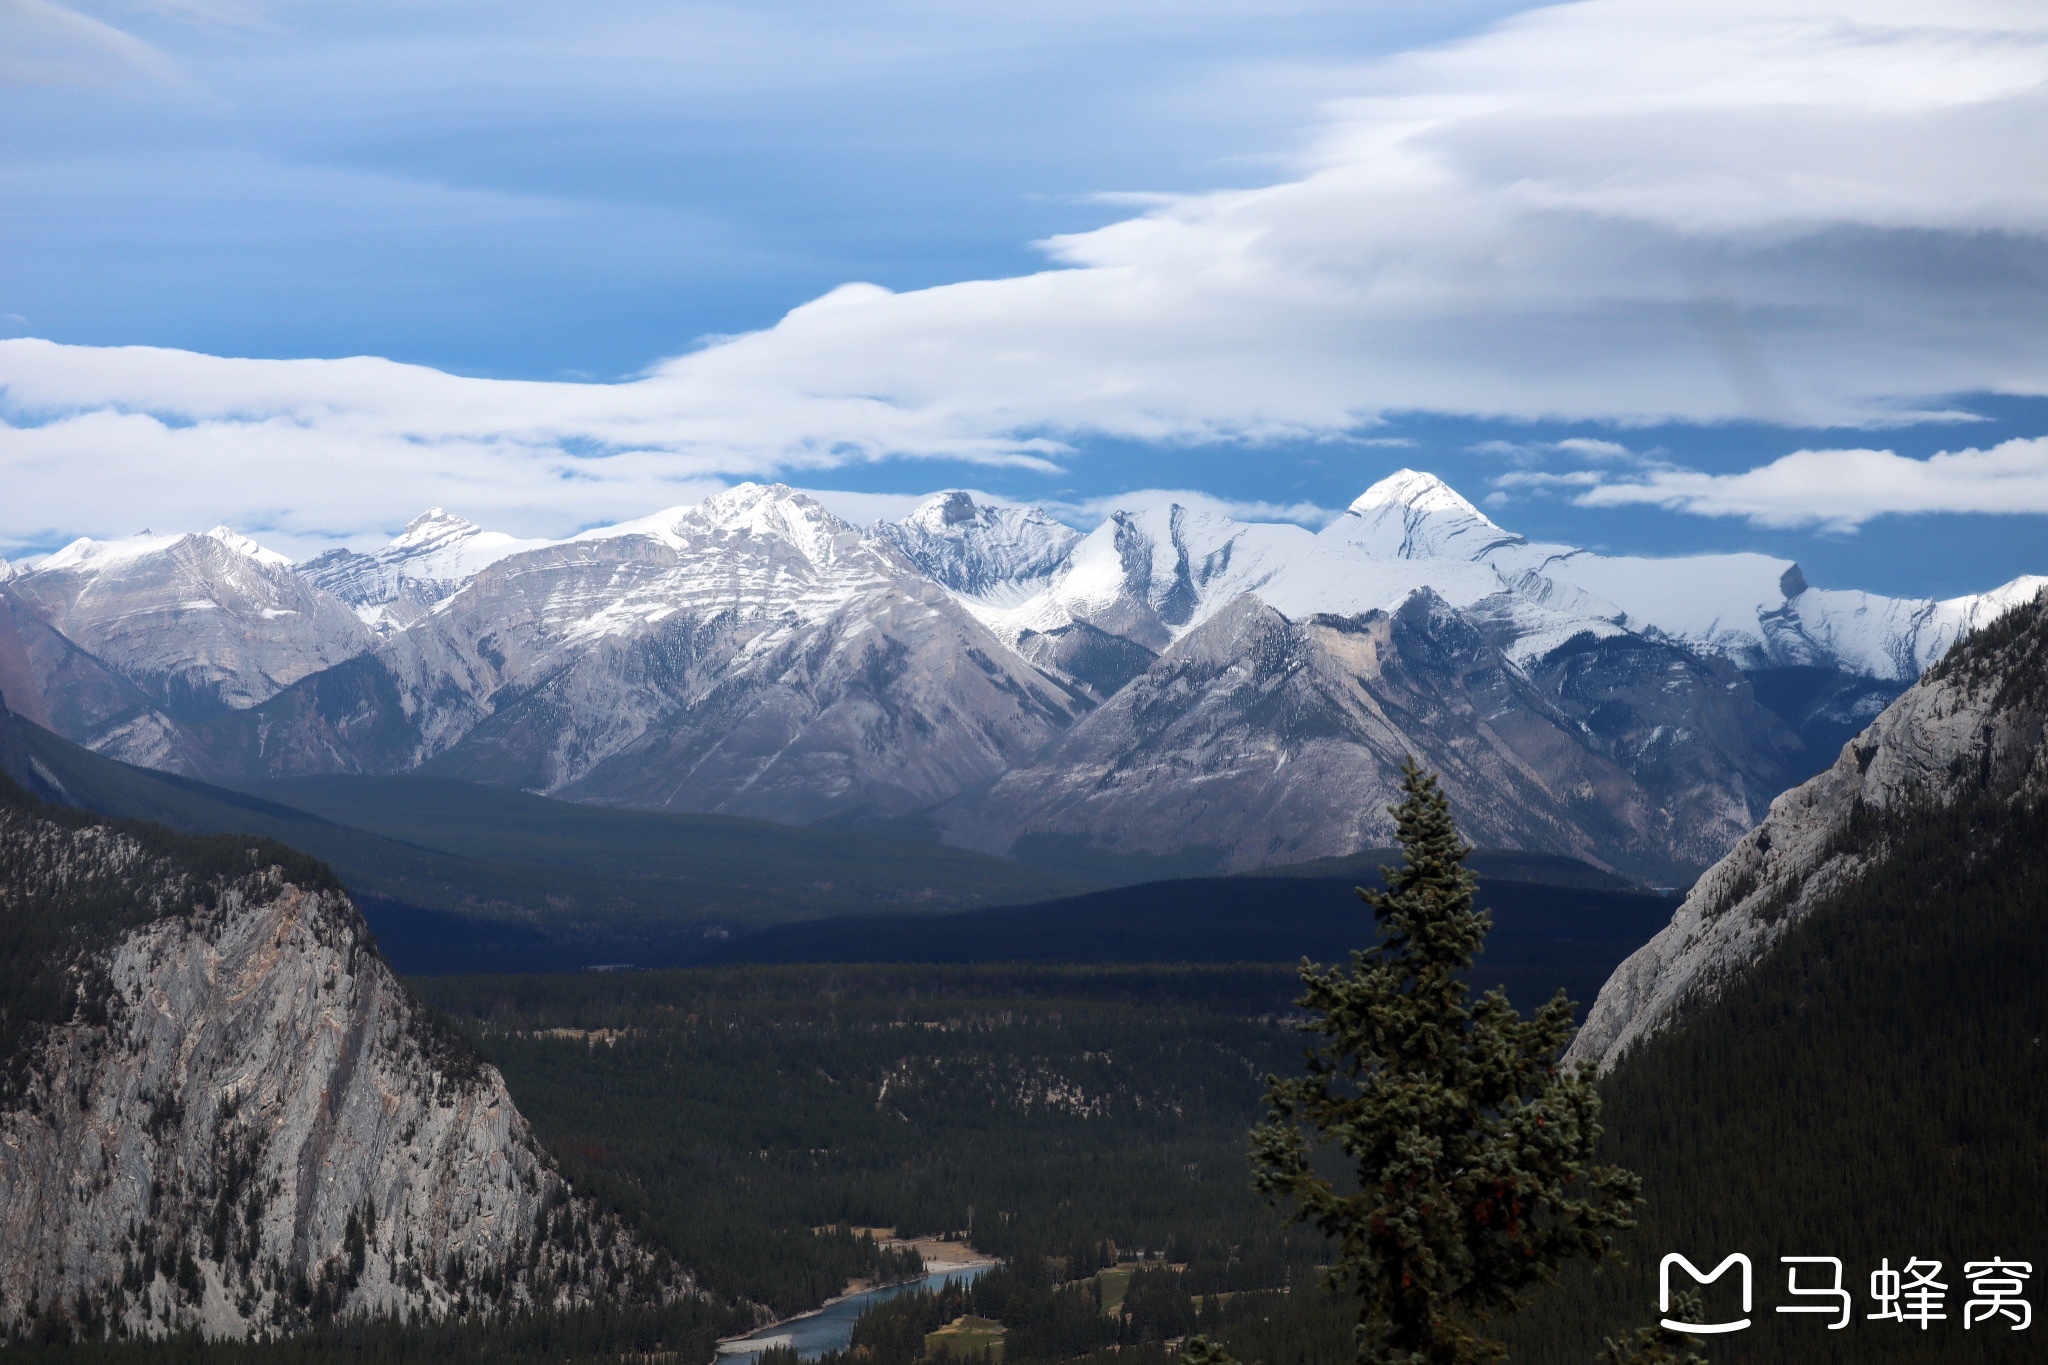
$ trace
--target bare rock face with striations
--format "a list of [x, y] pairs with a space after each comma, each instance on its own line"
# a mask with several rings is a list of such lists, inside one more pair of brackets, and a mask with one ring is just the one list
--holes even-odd
[[[218, 1339], [289, 1330], [339, 1315], [506, 1311], [520, 1305], [673, 1297], [689, 1282], [569, 1191], [512, 1103], [498, 1074], [430, 1020], [377, 954], [347, 897], [302, 860], [289, 869], [234, 841], [157, 840], [25, 803], [17, 794], [0, 801], [0, 910], [42, 937], [41, 977], [11, 961], [10, 981], [54, 980], [52, 990], [21, 989], [9, 1013], [0, 1119], [0, 1323], [27, 1329], [56, 1317], [81, 1334], [158, 1335], [193, 1328]], [[571, 1232], [578, 1220], [611, 1246], [600, 1256]]]
[[1117, 852], [1167, 854], [1206, 844], [1230, 870], [1344, 853], [1388, 841], [1401, 766], [1408, 753], [1443, 775], [1468, 837], [1495, 846], [1553, 848], [1600, 861], [1618, 848], [1659, 866], [1658, 811], [1626, 772], [1584, 742], [1576, 729], [1456, 611], [1425, 591], [1394, 611], [1291, 621], [1253, 595], [1244, 594], [1167, 650], [1153, 666], [1030, 763], [937, 814], [950, 840], [1001, 852], [1025, 834], [1073, 837]]
[[1995, 791], [2008, 801], [2036, 802], [2048, 796], [2048, 594], [2042, 594], [1969, 636], [1842, 750], [1833, 767], [1773, 800], [1767, 817], [1696, 883], [1665, 929], [1620, 965], [1601, 991], [1567, 1057], [1611, 1069], [1630, 1048], [1672, 1023], [1689, 1001], [1711, 991], [1767, 954], [1788, 929], [1881, 857], [1882, 841], [1868, 830], [1868, 813], [1917, 804], [1943, 806], [1974, 792]]
[[[1543, 751], [1513, 747], [1527, 779], [1552, 794], [1522, 824], [1546, 849], [1577, 853], [1591, 835], [1601, 861], [1661, 880], [1692, 877], [1760, 818], [1772, 797], [1820, 768], [1954, 640], [2040, 588], [2041, 578], [1940, 602], [1813, 587], [1795, 563], [1757, 553], [1633, 558], [1532, 541], [1500, 526], [1434, 475], [1403, 469], [1377, 482], [1319, 531], [1174, 504], [1113, 511], [1084, 536], [1040, 509], [992, 505], [952, 490], [864, 533], [788, 487], [743, 484], [691, 505], [551, 543], [516, 539], [434, 508], [374, 552], [333, 551], [299, 567], [231, 532], [78, 543], [0, 582], [0, 690], [59, 733], [112, 757], [230, 785], [284, 776], [425, 771], [596, 802], [804, 821], [893, 817], [942, 804], [1000, 778], [1002, 791], [1080, 790], [1096, 780], [1087, 765], [1049, 778], [1045, 756], [1085, 752], [1058, 740], [1068, 727], [1129, 690], [1155, 719], [1174, 698], [1213, 698], [1209, 688], [1160, 692], [1163, 657], [1249, 597], [1291, 623], [1397, 614], [1426, 596], [1482, 637], [1516, 702]], [[1180, 838], [1250, 857], [1274, 783], [1213, 780], [1211, 739], [1176, 748], [1219, 714], [1207, 701], [1197, 713], [1120, 739], [1119, 772], [1149, 772], [1159, 809], [1205, 812]], [[1300, 831], [1277, 838], [1267, 861], [1353, 833], [1341, 781], [1319, 812], [1299, 772], [1279, 781]], [[1003, 832], [979, 818], [960, 825], [982, 847], [1006, 842], [1043, 818], [1069, 831], [1081, 807], [1053, 802]], [[1284, 727], [1244, 742], [1244, 755], [1296, 752]], [[1446, 676], [1438, 711], [1458, 715], [1464, 685]], [[1404, 743], [1425, 753], [1443, 737], [1418, 731]]]
[[219, 777], [414, 769], [600, 802], [806, 821], [861, 810], [891, 816], [942, 800], [1031, 754], [1091, 705], [1084, 694], [1020, 658], [954, 597], [922, 575], [887, 544], [866, 538], [807, 496], [781, 486], [742, 485], [698, 504], [493, 561], [417, 623], [358, 660], [309, 679], [260, 708], [210, 724], [201, 736]]
[[[135, 537], [114, 542], [76, 541], [13, 580], [7, 589], [50, 627], [140, 691], [165, 719], [150, 729], [258, 705], [299, 679], [359, 655], [374, 642], [370, 632], [337, 599], [301, 578], [284, 557], [222, 527], [203, 534]], [[113, 756], [148, 763], [152, 755], [144, 741], [113, 742], [94, 735], [93, 746]]]

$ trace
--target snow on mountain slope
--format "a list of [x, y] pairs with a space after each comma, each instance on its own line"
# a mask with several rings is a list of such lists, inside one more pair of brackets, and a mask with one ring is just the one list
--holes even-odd
[[971, 494], [955, 490], [934, 495], [900, 522], [880, 521], [871, 528], [870, 537], [891, 546], [920, 572], [965, 599], [995, 608], [1013, 606], [1041, 589], [1082, 536], [1038, 508], [988, 505], [975, 502]]
[[1460, 609], [1477, 609], [1501, 626], [1503, 641], [1516, 656], [1554, 647], [1576, 634], [1617, 634], [1621, 627], [1586, 612], [1579, 594], [1561, 611], [1541, 594], [1515, 593], [1490, 564], [1457, 558], [1414, 559], [1378, 555], [1355, 539], [1287, 524], [1242, 523], [1220, 514], [1177, 506], [1114, 514], [1078, 543], [1041, 591], [1008, 609], [984, 616], [1005, 639], [1021, 643], [1028, 632], [1043, 634], [1079, 624], [1129, 640], [1157, 653], [1243, 593], [1252, 592], [1291, 618], [1393, 610], [1425, 588]]
[[1752, 553], [1671, 557], [1607, 556], [1565, 545], [1537, 543], [1499, 527], [1435, 475], [1404, 469], [1373, 485], [1338, 519], [1316, 534], [1291, 525], [1250, 524], [1180, 506], [1114, 515], [1078, 544], [1037, 593], [986, 618], [1008, 640], [1080, 621], [1158, 652], [1242, 592], [1252, 591], [1290, 617], [1392, 609], [1422, 587], [1488, 620], [1490, 635], [1519, 663], [1527, 663], [1577, 637], [1609, 638], [1629, 631], [1726, 657], [1746, 669], [1816, 665], [1898, 684], [1910, 682], [1963, 631], [2029, 593], [2037, 579], [2023, 578], [1987, 593], [1940, 602], [1810, 588], [1795, 562]]
[[1483, 559], [1498, 549], [1526, 545], [1525, 537], [1503, 530], [1435, 475], [1403, 469], [1373, 485], [1350, 504], [1344, 515], [1324, 529], [1323, 537], [1354, 546], [1372, 557], [1388, 559]]
[[497, 560], [358, 665], [313, 678], [255, 714], [215, 726], [210, 742], [225, 777], [340, 770], [400, 770], [430, 761], [434, 772], [600, 801], [809, 820], [859, 809], [894, 814], [942, 799], [1035, 751], [1088, 704], [1007, 649], [952, 596], [801, 492], [745, 484], [698, 503]]
[[1727, 656], [1745, 668], [1816, 664], [1886, 681], [1911, 682], [1965, 632], [2031, 595], [2044, 579], [2026, 576], [1986, 593], [1942, 601], [1889, 598], [1864, 592], [1812, 589], [1794, 562], [1751, 553], [1669, 557], [1605, 556], [1567, 546], [1532, 543], [1501, 530], [1434, 476], [1404, 470], [1378, 483], [1323, 534], [1381, 553], [1423, 560], [1456, 555], [1491, 565], [1520, 598], [1544, 600], [1567, 611]]
[[544, 540], [523, 540], [501, 532], [487, 532], [462, 518], [435, 507], [415, 518], [386, 546], [367, 554], [344, 549], [332, 550], [300, 566], [299, 573], [352, 607], [365, 624], [384, 635], [411, 624], [438, 602], [465, 586], [482, 568], [510, 555], [549, 544]]
[[[146, 534], [108, 543], [80, 538], [12, 580], [7, 588], [48, 625], [135, 685], [174, 720], [259, 704], [298, 679], [353, 657], [369, 647], [373, 637], [341, 601], [295, 574], [288, 559], [222, 527], [203, 534], [160, 536]], [[62, 699], [44, 698], [51, 711], [62, 709]]]
[[1409, 753], [1444, 776], [1468, 838], [1499, 846], [1543, 848], [1659, 872], [1671, 866], [1664, 811], [1444, 600], [1423, 589], [1396, 610], [1292, 621], [1254, 594], [1243, 593], [1168, 648], [1151, 667], [1031, 761], [939, 811], [936, 817], [950, 842], [1004, 853], [1023, 836], [1066, 838], [1123, 854], [1183, 855], [1207, 849], [1219, 867], [1232, 870], [1350, 852], [1391, 838], [1386, 808], [1396, 797], [1401, 764]]

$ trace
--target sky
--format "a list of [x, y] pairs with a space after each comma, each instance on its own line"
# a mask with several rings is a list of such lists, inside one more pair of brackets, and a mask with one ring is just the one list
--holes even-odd
[[295, 556], [379, 541], [429, 504], [523, 535], [554, 535], [688, 501], [744, 477], [863, 494], [870, 513], [951, 485], [1047, 505], [1078, 523], [1167, 495], [1315, 525], [1393, 468], [1433, 469], [1512, 530], [1622, 552], [1758, 549], [1800, 560], [1813, 583], [1949, 596], [2048, 568], [2048, 139], [2048, 10], [1986, 0], [1602, 0], [1543, 7], [1451, 0], [877, 4], [247, 0], [0, 0], [0, 556], [45, 552], [71, 539], [229, 524]]

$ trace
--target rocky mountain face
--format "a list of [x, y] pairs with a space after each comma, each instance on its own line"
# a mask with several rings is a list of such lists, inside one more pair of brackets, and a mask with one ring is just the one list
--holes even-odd
[[[950, 839], [989, 851], [1008, 852], [1021, 832], [1070, 838], [1122, 852], [1164, 855], [1204, 844], [1228, 871], [1341, 854], [1392, 842], [1391, 804], [1408, 754], [1443, 776], [1468, 837], [1486, 846], [1550, 849], [1665, 877], [1733, 839], [1748, 822], [1741, 795], [1697, 779], [1715, 751], [1674, 738], [1661, 743], [1636, 731], [1654, 727], [1631, 711], [1606, 737], [1595, 737], [1541, 684], [1546, 681], [1581, 713], [1608, 708], [1617, 675], [1648, 672], [1630, 683], [1674, 711], [1705, 699], [1701, 728], [1719, 723], [1740, 743], [1745, 721], [1762, 729], [1697, 661], [1677, 650], [1636, 642], [1649, 659], [1604, 659], [1576, 671], [1564, 660], [1549, 680], [1515, 667], [1465, 615], [1425, 589], [1393, 610], [1292, 621], [1251, 593], [1244, 593], [1167, 649], [1150, 667], [1031, 762], [935, 813]], [[1684, 786], [1691, 802], [1659, 800], [1664, 790]], [[1766, 748], [1753, 763], [1771, 772], [1779, 757]]]
[[939, 801], [1031, 754], [1089, 704], [1081, 693], [1016, 656], [959, 602], [892, 552], [790, 489], [744, 486], [694, 506], [492, 562], [424, 618], [362, 656], [258, 707], [193, 730], [209, 772], [229, 780], [326, 772], [429, 771], [589, 800], [806, 821], [861, 810], [891, 816]]
[[232, 1339], [347, 1315], [508, 1311], [522, 1305], [662, 1299], [689, 1291], [687, 1279], [565, 1186], [492, 1069], [427, 1017], [377, 954], [355, 909], [321, 869], [283, 850], [239, 840], [188, 841], [29, 804], [11, 784], [0, 796], [0, 895], [13, 935], [3, 962], [10, 1006], [0, 1029], [0, 1326], [81, 1335], [160, 1336], [188, 1329]]
[[108, 545], [77, 541], [10, 582], [8, 590], [46, 624], [133, 684], [173, 720], [196, 719], [257, 705], [299, 679], [362, 653], [372, 642], [362, 625], [341, 604], [296, 573], [287, 559], [221, 527], [205, 534], [139, 538]]
[[1630, 1047], [1670, 1024], [1687, 1003], [1747, 969], [1771, 950], [1786, 930], [1882, 857], [1884, 814], [1947, 806], [1964, 799], [1988, 800], [1998, 807], [2035, 806], [2048, 797], [2048, 593], [2040, 594], [1963, 641], [1844, 748], [1831, 768], [1772, 801], [1767, 816], [1697, 882], [1664, 931], [1623, 963], [1602, 990], [1567, 1057], [1610, 1068]]
[[370, 554], [343, 549], [332, 550], [300, 566], [300, 575], [353, 609], [365, 625], [382, 635], [416, 624], [437, 603], [461, 590], [485, 567], [513, 554], [545, 546], [545, 541], [525, 540], [486, 530], [435, 507], [414, 519], [387, 545]]
[[[1771, 797], [1818, 768], [1951, 642], [2048, 582], [2026, 579], [1980, 596], [1935, 603], [1812, 589], [1793, 563], [1756, 555], [1621, 559], [1530, 541], [1500, 527], [1435, 477], [1406, 470], [1376, 484], [1321, 533], [1176, 506], [1113, 514], [1084, 537], [1035, 508], [993, 507], [951, 492], [863, 533], [792, 489], [744, 485], [692, 506], [550, 544], [522, 542], [431, 511], [376, 553], [333, 552], [294, 572], [228, 532], [74, 546], [0, 585], [0, 684], [59, 732], [120, 758], [229, 784], [285, 775], [425, 770], [593, 801], [793, 820], [883, 818], [939, 807], [959, 839], [995, 848], [1040, 834], [1150, 847], [1170, 835], [1241, 865], [1351, 838], [1350, 802], [1376, 799], [1374, 783], [1309, 763], [1296, 709], [1251, 707], [1241, 690], [1259, 667], [1205, 671], [1189, 662], [1214, 650], [1194, 637], [1229, 613], [1225, 635], [1245, 627], [1248, 600], [1279, 616], [1311, 676], [1333, 678], [1321, 620], [1401, 619], [1411, 605], [1480, 651], [1484, 666], [1399, 674], [1451, 688], [1406, 744], [1418, 753], [1493, 753], [1505, 720], [1463, 699], [1464, 678], [1497, 673], [1544, 745], [1509, 748], [1540, 793], [1525, 800], [1527, 837], [1651, 878], [1689, 876], [1761, 817]], [[1160, 811], [1201, 809], [1202, 828], [1158, 816], [1153, 834], [1120, 825], [1125, 807], [1093, 792], [1108, 766], [1175, 789], [1146, 797]], [[1378, 772], [1392, 734], [1344, 722], [1345, 772]], [[1284, 800], [1252, 769], [1291, 753]], [[1391, 684], [1368, 669], [1343, 686], [1356, 698]], [[1404, 703], [1385, 713], [1419, 725], [1425, 710]], [[1216, 762], [1244, 777], [1213, 781]], [[1006, 818], [993, 794], [1019, 799]]]
[[893, 548], [922, 573], [955, 594], [992, 606], [1010, 605], [1039, 591], [1062, 566], [1080, 535], [1039, 509], [978, 504], [968, 493], [954, 491], [930, 498], [900, 522], [878, 522], [872, 529], [873, 538]]

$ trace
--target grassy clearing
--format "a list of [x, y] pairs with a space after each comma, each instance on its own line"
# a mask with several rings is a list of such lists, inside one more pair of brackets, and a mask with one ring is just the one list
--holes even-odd
[[960, 1362], [980, 1356], [990, 1365], [1000, 1365], [1007, 1329], [993, 1319], [971, 1315], [963, 1315], [954, 1319], [946, 1326], [925, 1335], [925, 1359], [934, 1360], [944, 1356]]
[[1102, 1311], [1107, 1317], [1121, 1314], [1135, 1267], [1120, 1267], [1101, 1272], [1097, 1277], [1098, 1295]]

